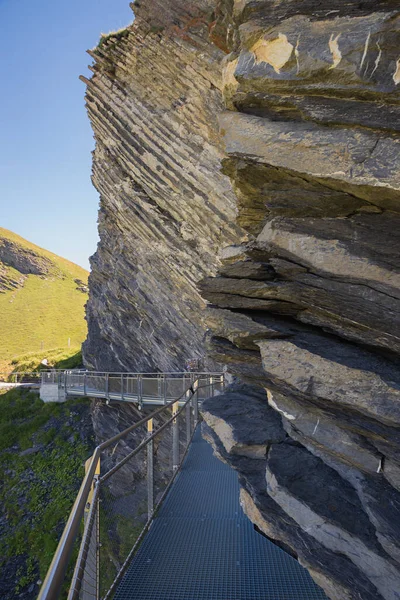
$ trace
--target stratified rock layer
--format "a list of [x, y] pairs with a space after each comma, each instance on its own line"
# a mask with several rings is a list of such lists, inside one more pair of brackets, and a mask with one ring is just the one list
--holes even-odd
[[0, 293], [23, 287], [26, 275], [30, 274], [43, 276], [54, 270], [54, 265], [50, 260], [40, 255], [33, 250], [26, 248], [19, 244], [4, 237], [0, 234]]
[[[242, 502], [249, 517], [271, 538], [290, 548], [332, 599], [400, 599], [400, 340], [399, 315], [400, 301], [399, 242], [400, 205], [399, 150], [400, 16], [394, 2], [329, 2], [329, 7], [313, 1], [284, 2], [273, 1], [220, 3], [220, 36], [225, 29], [230, 54], [224, 59], [224, 96], [227, 110], [220, 115], [220, 128], [227, 154], [223, 171], [230, 176], [239, 201], [237, 222], [249, 233], [249, 241], [224, 248], [218, 277], [206, 279], [201, 283], [202, 294], [213, 305], [205, 311], [212, 334], [210, 354], [251, 387], [234, 387], [219, 399], [205, 402], [202, 413], [210, 429], [207, 434], [219, 454], [238, 470], [243, 487]], [[280, 414], [281, 435], [270, 428]]]
[[130, 370], [183, 369], [186, 359], [204, 356], [202, 312], [204, 305], [195, 285], [205, 275], [215, 272], [218, 248], [237, 239], [240, 230], [235, 221], [236, 202], [229, 178], [221, 173], [222, 146], [218, 134], [217, 118], [222, 109], [220, 61], [223, 55], [208, 39], [209, 25], [213, 18], [213, 0], [204, 0], [188, 3], [181, 0], [151, 1], [133, 6], [136, 17], [133, 25], [102, 42], [91, 54], [95, 60], [93, 77], [87, 84], [87, 106], [96, 141], [93, 163], [93, 182], [101, 196], [99, 223], [100, 244], [92, 260], [91, 291], [87, 312], [89, 336], [84, 348], [85, 364], [98, 369]]
[[259, 529], [297, 558], [333, 600], [400, 600], [400, 418], [399, 239], [400, 211], [400, 19], [397, 1], [235, 0], [208, 1], [150, 0], [135, 8], [136, 20], [130, 28], [104, 39], [92, 55], [95, 61], [86, 99], [96, 141], [92, 178], [101, 196], [99, 248], [92, 261], [88, 310], [89, 336], [84, 349], [86, 365], [99, 369], [181, 369], [186, 358], [202, 357], [206, 327], [211, 328], [209, 360], [223, 365], [242, 382], [203, 406], [206, 434], [223, 460], [228, 461], [240, 473], [242, 506]]

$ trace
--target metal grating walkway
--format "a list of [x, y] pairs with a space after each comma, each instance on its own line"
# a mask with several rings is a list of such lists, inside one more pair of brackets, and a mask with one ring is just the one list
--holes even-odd
[[240, 507], [238, 478], [233, 470], [213, 456], [212, 448], [202, 437], [198, 427], [184, 464], [159, 513], [121, 582], [115, 595], [115, 600], [326, 600], [325, 594], [313, 581], [306, 570], [295, 560], [255, 531]]

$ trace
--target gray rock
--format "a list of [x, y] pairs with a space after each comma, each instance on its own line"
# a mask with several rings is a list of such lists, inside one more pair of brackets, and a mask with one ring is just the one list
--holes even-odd
[[[375, 540], [373, 527], [364, 512], [356, 491], [322, 461], [308, 453], [303, 449], [288, 445], [272, 445], [268, 456], [267, 471], [267, 484], [269, 494], [297, 523], [322, 544], [333, 551], [343, 553], [364, 573], [384, 598], [397, 600], [400, 582], [400, 572], [393, 564], [390, 558]], [[298, 470], [298, 463], [302, 464], [302, 475]], [[318, 485], [318, 496], [314, 493]]]
[[321, 411], [311, 405], [306, 406], [286, 397], [281, 394], [268, 392], [269, 405], [282, 415], [285, 430], [290, 436], [308, 447], [312, 446], [318, 449], [320, 454], [329, 453], [336, 458], [364, 472], [372, 474], [382, 472], [382, 455], [362, 436], [340, 427], [340, 420], [328, 417]]
[[[396, 167], [399, 142], [396, 138], [378, 136], [370, 132], [323, 128], [311, 123], [296, 123], [272, 122], [262, 118], [241, 113], [227, 112], [220, 116], [220, 126], [228, 154], [234, 157], [268, 164], [276, 168], [288, 169], [303, 174], [317, 181], [325, 181], [328, 188], [332, 186], [343, 191], [348, 191], [358, 198], [369, 201], [379, 207], [398, 211], [400, 207], [400, 179]], [[381, 190], [378, 194], [371, 194], [370, 189], [375, 187]], [[332, 153], [331, 148], [335, 148], [334, 158]]]
[[358, 569], [347, 557], [329, 551], [313, 537], [301, 529], [298, 525], [271, 497], [267, 492], [265, 473], [266, 461], [227, 453], [220, 439], [214, 430], [202, 423], [202, 434], [212, 445], [217, 456], [222, 460], [231, 464], [238, 473], [242, 487], [240, 499], [242, 507], [247, 515], [268, 538], [298, 559], [300, 563], [308, 569], [316, 582], [324, 588], [331, 598], [338, 600], [345, 598], [349, 600], [381, 600], [382, 596], [378, 592], [376, 588]]
[[327, 404], [332, 403], [362, 413], [388, 425], [396, 425], [400, 419], [400, 394], [397, 370], [393, 365], [348, 345], [331, 340], [329, 347], [323, 346], [325, 339], [309, 336], [308, 347], [302, 346], [301, 342], [281, 340], [258, 341], [263, 359], [263, 367], [272, 380], [280, 381], [289, 390], [303, 397], [317, 398], [322, 403]]
[[[254, 458], [265, 459], [267, 449], [272, 442], [279, 442], [286, 438], [279, 415], [268, 406], [265, 390], [242, 384], [233, 384], [222, 394], [202, 402], [201, 412], [205, 421], [217, 435], [223, 445], [226, 452]], [[255, 423], [259, 424], [258, 428]]]
[[276, 329], [270, 328], [260, 323], [241, 313], [233, 313], [233, 311], [208, 308], [206, 312], [206, 323], [213, 331], [216, 336], [227, 339], [240, 348], [245, 348], [255, 350], [259, 349], [254, 341], [268, 338], [283, 337], [285, 334], [276, 331]]
[[[225, 366], [232, 375], [257, 388], [239, 387], [203, 406], [209, 437], [219, 455], [239, 472], [244, 510], [263, 532], [300, 560], [330, 597], [339, 600], [399, 600], [399, 485], [400, 419], [399, 236], [400, 20], [398, 0], [330, 0], [264, 0], [216, 1], [150, 0], [135, 7], [136, 19], [127, 36], [111, 38], [94, 52], [93, 78], [87, 82], [87, 105], [96, 140], [92, 178], [101, 195], [99, 248], [92, 262], [88, 311], [89, 336], [84, 348], [86, 364], [97, 369], [132, 370], [181, 369], [189, 356], [202, 359], [205, 368]], [[94, 416], [106, 436], [135, 416], [123, 407]], [[124, 478], [141, 477], [143, 464], [121, 473]], [[269, 447], [267, 486], [264, 455]], [[270, 405], [266, 404], [263, 388], [269, 391]], [[164, 447], [159, 448], [160, 458], [167, 460]], [[119, 452], [129, 452], [130, 443]]]
[[400, 491], [400, 463], [396, 461], [389, 458], [386, 458], [384, 466], [384, 474], [386, 478], [393, 487]]

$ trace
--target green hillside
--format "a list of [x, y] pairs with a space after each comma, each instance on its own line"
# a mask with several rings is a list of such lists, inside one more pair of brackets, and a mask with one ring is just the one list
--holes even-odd
[[13, 359], [31, 352], [46, 356], [46, 351], [57, 348], [60, 352], [64, 349], [73, 354], [77, 351], [85, 338], [87, 329], [84, 317], [84, 306], [87, 300], [87, 284], [88, 272], [77, 265], [31, 243], [10, 231], [0, 228], [0, 371], [8, 367]]

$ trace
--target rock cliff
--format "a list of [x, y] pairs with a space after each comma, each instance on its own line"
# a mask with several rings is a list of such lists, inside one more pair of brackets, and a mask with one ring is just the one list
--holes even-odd
[[26, 275], [30, 274], [46, 276], [54, 266], [48, 258], [42, 256], [33, 250], [26, 248], [2, 235], [0, 231], [0, 293], [15, 289], [23, 286], [26, 279]]
[[316, 2], [226, 2], [222, 9], [230, 53], [224, 60], [224, 97], [227, 110], [220, 115], [220, 129], [226, 148], [224, 171], [230, 177], [238, 199], [238, 222], [250, 235], [248, 242], [224, 248], [218, 277], [205, 279], [201, 285], [203, 296], [212, 304], [206, 316], [214, 335], [210, 345], [212, 357], [253, 387], [235, 386], [215, 402], [207, 402], [203, 408], [209, 436], [220, 455], [238, 470], [243, 488], [241, 501], [250, 518], [270, 537], [290, 548], [332, 599], [398, 599], [400, 591], [399, 326], [398, 312], [400, 295], [398, 225], [400, 217], [398, 112], [400, 95], [399, 15], [394, 2], [329, 2], [329, 9]]
[[236, 242], [241, 229], [235, 224], [236, 200], [228, 177], [221, 173], [222, 144], [218, 134], [217, 118], [223, 107], [220, 63], [223, 53], [207, 40], [213, 16], [213, 1], [153, 0], [134, 5], [136, 19], [131, 27], [103, 39], [91, 54], [95, 61], [86, 96], [87, 106], [96, 141], [93, 159], [93, 182], [100, 193], [99, 233], [101, 242], [92, 260], [91, 293], [87, 311], [89, 336], [84, 348], [86, 364], [98, 369], [131, 370], [182, 369], [186, 358], [202, 358], [204, 353], [202, 313], [205, 304], [195, 285], [203, 276], [215, 273], [218, 247]]
[[149, 0], [135, 7], [135, 24], [104, 39], [92, 54], [94, 75], [88, 83], [87, 104], [96, 139], [92, 178], [101, 195], [99, 248], [93, 260], [88, 311], [89, 336], [84, 348], [87, 365], [100, 369], [182, 369], [185, 358], [202, 356], [207, 337], [209, 361], [224, 365], [239, 380], [225, 394], [204, 404], [205, 433], [223, 460], [228, 461], [240, 474], [243, 508], [261, 531], [297, 557], [333, 600], [400, 600], [400, 414], [399, 252], [400, 190], [399, 163], [400, 17], [396, 1], [331, 1], [328, 6], [315, 0], [231, 0], [186, 2]]

